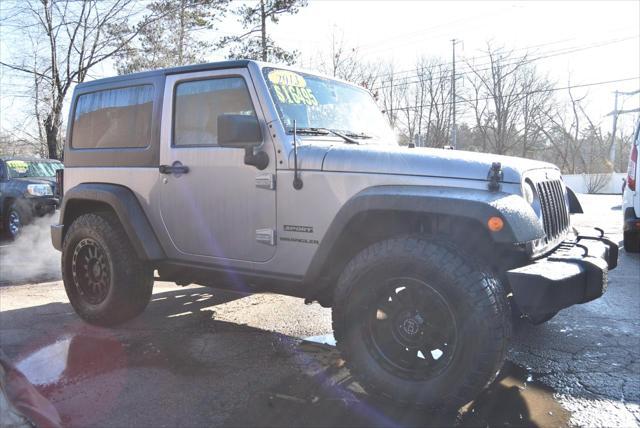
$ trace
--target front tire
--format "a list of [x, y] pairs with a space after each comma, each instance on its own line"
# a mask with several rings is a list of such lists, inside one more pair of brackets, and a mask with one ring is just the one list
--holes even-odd
[[25, 211], [18, 204], [14, 202], [9, 208], [4, 219], [3, 229], [7, 238], [11, 240], [17, 239], [21, 232], [23, 228], [28, 222], [28, 217]]
[[472, 400], [495, 379], [504, 361], [511, 332], [511, 310], [501, 283], [485, 269], [447, 243], [419, 238], [408, 237], [391, 239], [374, 244], [362, 251], [349, 263], [340, 277], [335, 292], [333, 314], [333, 326], [337, 344], [352, 374], [369, 393], [382, 396], [402, 404], [435, 409], [456, 409]]
[[150, 267], [140, 261], [116, 216], [108, 211], [81, 215], [73, 221], [65, 235], [62, 252], [62, 270], [65, 289], [71, 304], [78, 315], [88, 323], [106, 326], [116, 325], [131, 319], [143, 312], [151, 298], [153, 283], [153, 273]]

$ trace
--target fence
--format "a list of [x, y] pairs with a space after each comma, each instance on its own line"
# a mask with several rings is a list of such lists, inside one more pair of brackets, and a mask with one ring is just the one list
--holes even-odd
[[613, 173], [611, 174], [585, 174], [563, 175], [564, 182], [575, 192], [578, 193], [616, 194], [622, 194], [622, 188], [623, 180], [626, 176], [626, 173]]

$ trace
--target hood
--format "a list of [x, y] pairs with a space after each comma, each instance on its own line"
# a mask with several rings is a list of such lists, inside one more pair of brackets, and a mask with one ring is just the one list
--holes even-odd
[[299, 164], [302, 169], [320, 169], [324, 171], [373, 173], [439, 177], [462, 179], [486, 180], [493, 162], [500, 162], [503, 173], [503, 182], [520, 183], [522, 174], [529, 170], [548, 168], [558, 170], [556, 166], [548, 163], [521, 158], [474, 152], [428, 148], [410, 148], [403, 146], [357, 145], [340, 144], [331, 146], [311, 145], [300, 146], [298, 152]]
[[11, 180], [25, 185], [32, 184], [44, 184], [55, 185], [56, 181], [55, 177], [18, 177], [16, 178], [12, 178]]

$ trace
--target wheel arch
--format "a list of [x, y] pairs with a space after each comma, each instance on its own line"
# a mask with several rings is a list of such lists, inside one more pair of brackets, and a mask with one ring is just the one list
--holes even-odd
[[2, 202], [2, 206], [0, 208], [0, 214], [2, 214], [2, 216], [6, 215], [11, 205], [15, 200], [16, 198], [12, 196], [8, 196], [4, 198]]
[[60, 250], [67, 230], [71, 223], [79, 216], [90, 212], [109, 211], [114, 212], [128, 237], [139, 258], [143, 260], [160, 260], [165, 258], [164, 252], [151, 226], [143, 209], [133, 191], [125, 186], [102, 183], [82, 183], [66, 191], [60, 210], [60, 222], [62, 227], [58, 229], [60, 233], [52, 234], [54, 247]]
[[[533, 211], [520, 196], [470, 189], [461, 189], [441, 187], [393, 186], [381, 186], [367, 189], [351, 198], [340, 210], [329, 227], [304, 277], [306, 298], [328, 304], [333, 283], [351, 257], [370, 244], [394, 236], [415, 234], [424, 235], [443, 235], [462, 246], [478, 252], [479, 246], [490, 264], [501, 256], [515, 257], [523, 255], [514, 251], [514, 245], [543, 237], [544, 232]], [[498, 232], [492, 232], [488, 229], [487, 220], [495, 215], [504, 220], [504, 228]], [[509, 263], [505, 258], [498, 263]]]

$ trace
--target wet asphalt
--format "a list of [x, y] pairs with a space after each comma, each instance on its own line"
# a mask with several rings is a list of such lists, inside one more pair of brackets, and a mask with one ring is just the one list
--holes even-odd
[[[567, 309], [542, 326], [521, 325], [516, 331], [507, 362], [496, 382], [474, 402], [454, 414], [432, 414], [394, 407], [368, 396], [350, 376], [332, 343], [330, 310], [286, 296], [236, 294], [198, 286], [183, 287], [157, 282], [152, 300], [144, 315], [114, 330], [87, 326], [72, 311], [60, 280], [0, 286], [0, 346], [36, 386], [55, 404], [67, 426], [480, 426], [639, 426], [640, 418], [640, 256], [621, 252], [618, 268], [610, 273], [609, 289], [602, 299]], [[587, 213], [572, 218], [580, 226], [598, 225], [616, 242], [621, 240], [620, 196], [586, 196], [582, 198]], [[0, 248], [0, 284], [3, 264], [10, 246]], [[38, 255], [26, 250], [23, 262], [27, 266]]]

